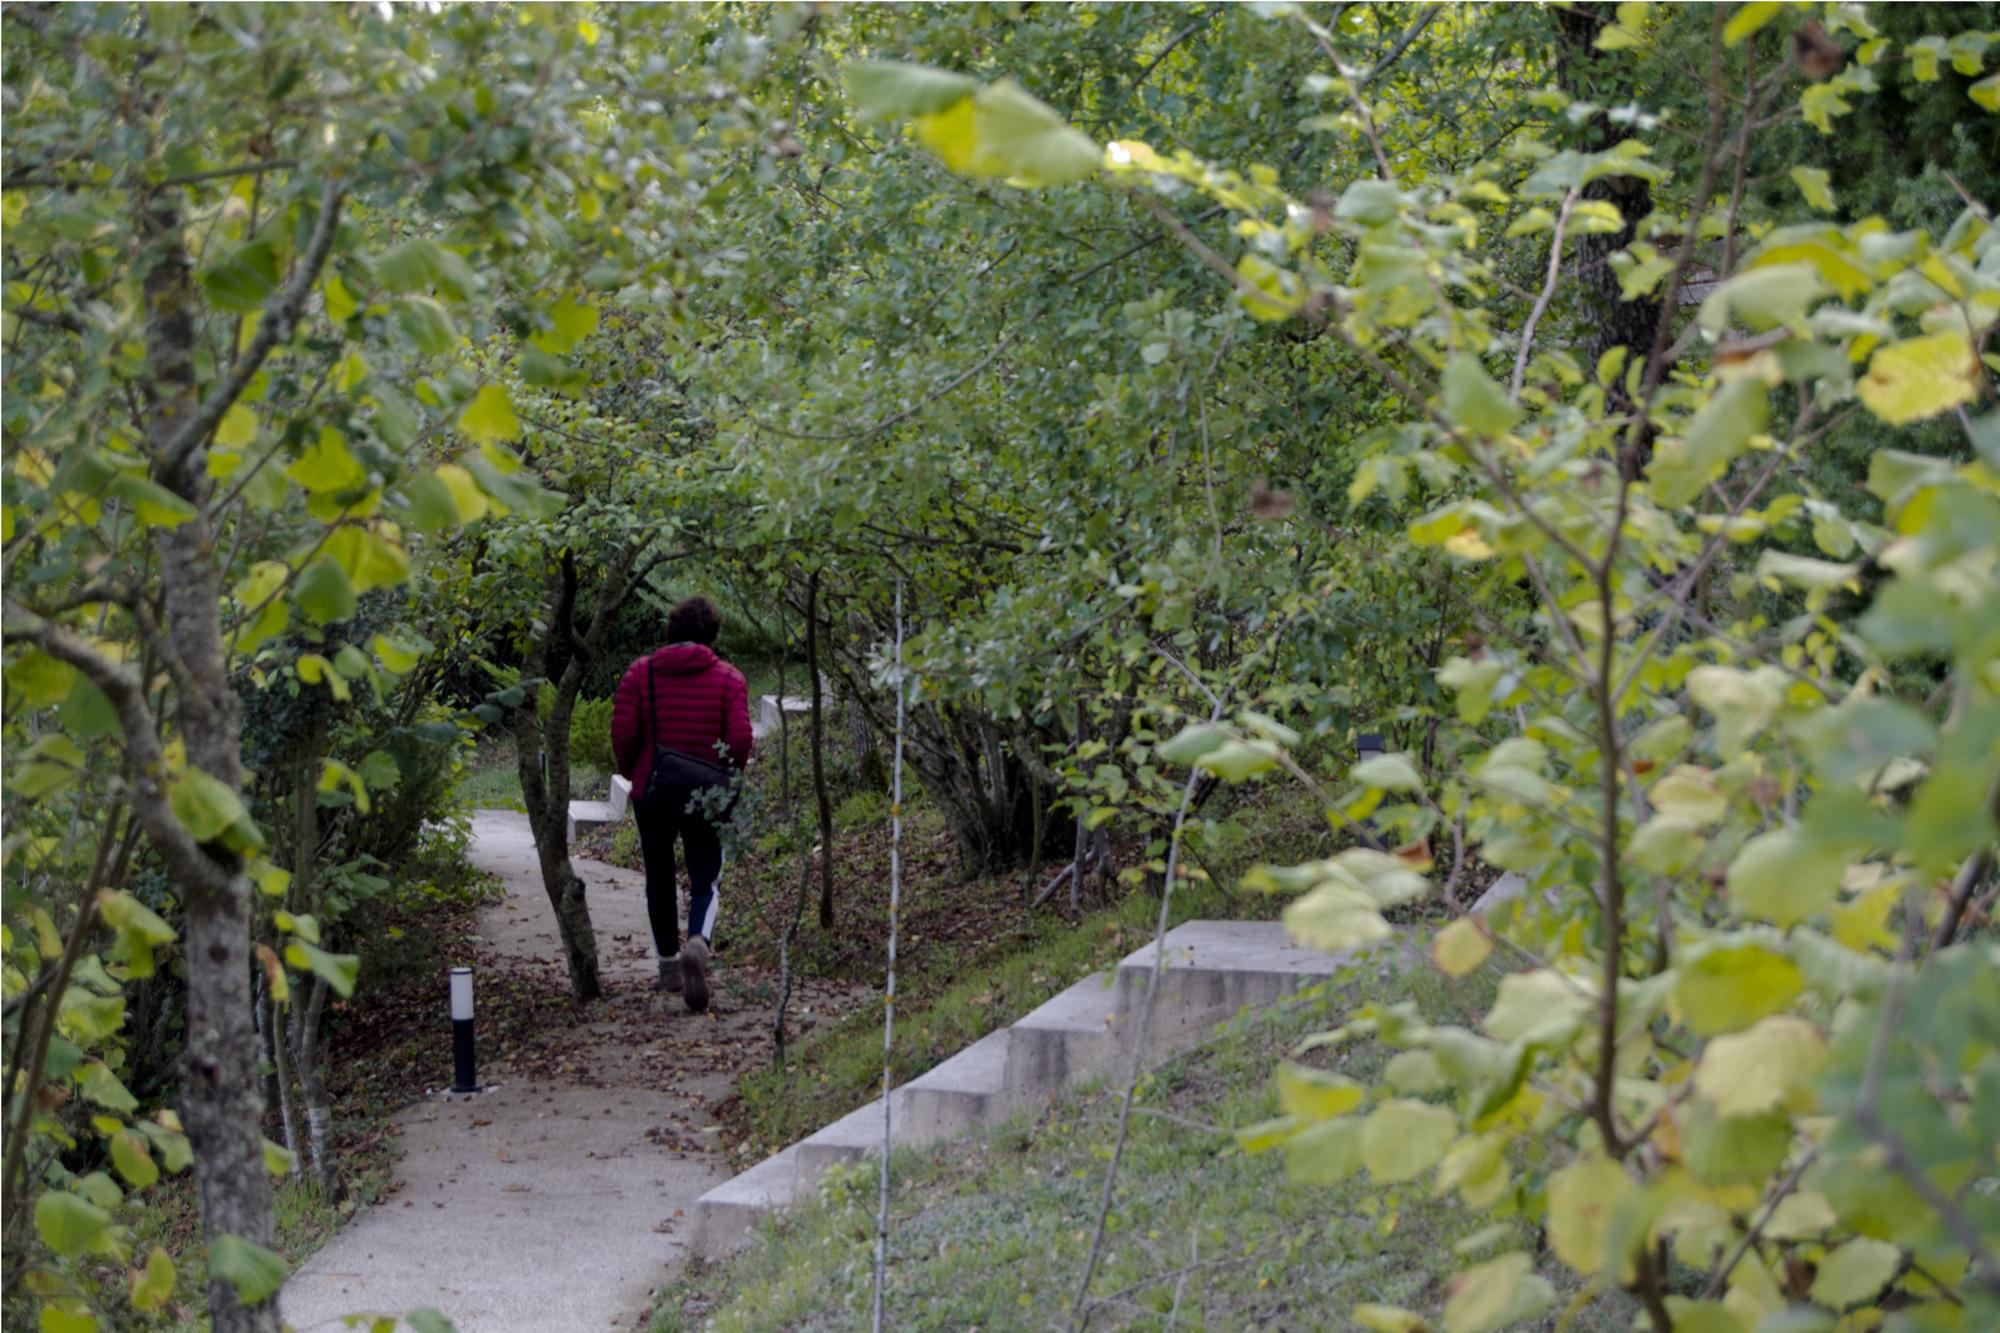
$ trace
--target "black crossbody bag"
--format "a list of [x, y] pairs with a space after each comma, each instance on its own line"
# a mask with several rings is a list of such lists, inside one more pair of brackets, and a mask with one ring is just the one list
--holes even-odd
[[[698, 790], [730, 786], [734, 780], [734, 772], [730, 767], [715, 760], [663, 745], [654, 740], [653, 757], [643, 798], [650, 799], [669, 787]], [[654, 679], [655, 665], [649, 657], [647, 673], [647, 729], [651, 734], [657, 722]]]

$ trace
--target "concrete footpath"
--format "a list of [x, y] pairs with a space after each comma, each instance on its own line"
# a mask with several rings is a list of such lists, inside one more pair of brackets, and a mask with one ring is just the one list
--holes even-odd
[[[280, 1299], [285, 1320], [302, 1333], [332, 1333], [351, 1315], [401, 1315], [426, 1305], [442, 1311], [462, 1333], [535, 1333], [632, 1328], [653, 1289], [685, 1261], [696, 1199], [731, 1173], [718, 1153], [649, 1139], [648, 1130], [710, 1103], [730, 1089], [729, 1074], [690, 1063], [663, 1081], [662, 1066], [674, 1067], [676, 1047], [698, 1031], [709, 1041], [760, 1021], [753, 1013], [696, 1018], [650, 989], [654, 973], [641, 875], [581, 859], [575, 865], [587, 884], [607, 995], [604, 1020], [585, 1029], [602, 1040], [578, 1052], [594, 1084], [521, 1077], [482, 1065], [481, 1076], [498, 1087], [470, 1098], [421, 1101], [398, 1116], [404, 1153], [396, 1169], [397, 1191], [359, 1215], [291, 1277]], [[524, 815], [482, 810], [474, 819], [471, 860], [503, 881], [507, 897], [480, 915], [480, 971], [561, 968], [561, 952]], [[449, 1068], [441, 1020], [440, 1068]]]

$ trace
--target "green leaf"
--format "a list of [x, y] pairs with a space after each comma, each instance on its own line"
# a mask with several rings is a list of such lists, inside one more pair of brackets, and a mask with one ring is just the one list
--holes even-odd
[[1387, 938], [1393, 933], [1374, 900], [1363, 891], [1349, 884], [1329, 880], [1288, 907], [1283, 918], [1287, 930], [1303, 944], [1332, 953], [1338, 953]]
[[69, 1310], [52, 1303], [42, 1305], [37, 1318], [38, 1333], [98, 1333], [100, 1326], [95, 1315], [85, 1310]]
[[1278, 765], [1278, 754], [1275, 747], [1265, 742], [1240, 740], [1231, 738], [1201, 756], [1196, 762], [1197, 766], [1232, 783], [1241, 783], [1256, 774], [1270, 770]]
[[876, 60], [855, 60], [842, 63], [841, 74], [850, 96], [862, 110], [873, 115], [903, 119], [943, 112], [972, 95], [979, 88], [974, 78], [925, 65]]
[[208, 302], [220, 310], [238, 313], [256, 312], [277, 288], [280, 271], [280, 257], [276, 243], [266, 236], [253, 240], [201, 273], [200, 282]]
[[1491, 953], [1493, 946], [1492, 939], [1478, 921], [1471, 917], [1461, 917], [1443, 927], [1433, 939], [1431, 953], [1433, 960], [1448, 976], [1459, 978], [1467, 975], [1479, 967]]
[[1522, 1042], [1532, 1045], [1557, 1045], [1566, 1043], [1581, 1025], [1586, 1015], [1594, 1009], [1594, 995], [1584, 990], [1580, 982], [1547, 968], [1503, 977], [1496, 1000], [1482, 1024], [1490, 1035], [1504, 1042]]
[[467, 436], [482, 443], [518, 439], [523, 429], [504, 386], [490, 383], [481, 387], [458, 419], [458, 429]]
[[1393, 183], [1364, 176], [1350, 183], [1335, 206], [1334, 214], [1337, 219], [1372, 228], [1387, 225], [1400, 215], [1401, 193]]
[[358, 955], [330, 953], [302, 940], [295, 940], [286, 946], [285, 959], [292, 967], [309, 970], [325, 981], [330, 988], [343, 999], [349, 998], [353, 992], [360, 960]]
[[457, 347], [459, 334], [448, 312], [436, 300], [421, 296], [408, 296], [398, 300], [395, 307], [398, 325], [421, 354], [432, 356], [446, 355]]
[[432, 1307], [421, 1307], [409, 1312], [405, 1318], [413, 1333], [457, 1333], [456, 1327], [452, 1321]]
[[315, 441], [286, 471], [286, 475], [314, 494], [350, 489], [366, 480], [367, 474], [348, 448], [344, 437], [331, 427], [321, 427]]
[[[1494, 1333], [1538, 1316], [1554, 1305], [1557, 1296], [1549, 1281], [1531, 1272], [1532, 1262], [1525, 1252], [1509, 1252], [1459, 1274], [1451, 1283], [1442, 1318], [1445, 1333]], [[1598, 45], [1607, 45], [1601, 34]]]
[[1361, 1104], [1366, 1094], [1362, 1085], [1343, 1076], [1284, 1061], [1279, 1064], [1276, 1076], [1280, 1108], [1285, 1114], [1307, 1121], [1319, 1121], [1343, 1115]]
[[1831, 292], [1813, 264], [1800, 262], [1769, 265], [1744, 271], [1724, 281], [1703, 302], [1699, 316], [1701, 327], [1712, 335], [1721, 335], [1735, 322], [1755, 333], [1800, 323], [1813, 303]]
[[598, 328], [600, 319], [599, 306], [593, 302], [580, 302], [566, 298], [550, 308], [551, 329], [533, 337], [531, 341], [535, 347], [552, 356], [562, 356]]
[[1754, 376], [1742, 375], [1724, 384], [1694, 416], [1684, 434], [1659, 439], [1647, 476], [1655, 499], [1663, 506], [1678, 507], [1690, 503], [1738, 457], [1768, 422], [1768, 389]]
[[1283, 1141], [1289, 1178], [1297, 1184], [1323, 1187], [1337, 1184], [1355, 1175], [1362, 1167], [1361, 1148], [1363, 1121], [1352, 1117], [1340, 1117], [1323, 1121], [1293, 1134]]
[[1392, 1183], [1412, 1179], [1436, 1164], [1457, 1136], [1457, 1118], [1449, 1109], [1406, 1099], [1393, 1099], [1376, 1108], [1363, 1122], [1361, 1146], [1363, 1161], [1376, 1183]]
[[226, 1234], [215, 1239], [209, 1258], [209, 1272], [212, 1279], [229, 1282], [235, 1291], [239, 1302], [245, 1305], [257, 1305], [278, 1291], [288, 1274], [287, 1266], [282, 1258], [268, 1249], [237, 1236]]
[[1621, 1166], [1601, 1156], [1586, 1156], [1554, 1173], [1549, 1179], [1547, 1228], [1550, 1243], [1559, 1258], [1580, 1274], [1590, 1277], [1625, 1256], [1611, 1254], [1606, 1245], [1612, 1214], [1636, 1186]]
[[1477, 359], [1465, 353], [1455, 353], [1448, 362], [1442, 378], [1442, 412], [1449, 422], [1476, 435], [1489, 437], [1504, 435], [1521, 419], [1520, 411], [1509, 402], [1505, 392], [1485, 371]]
[[142, 475], [128, 472], [120, 474], [108, 488], [108, 494], [132, 504], [135, 517], [142, 526], [175, 528], [195, 515], [196, 510], [191, 503]]
[[1054, 111], [1007, 78], [980, 90], [973, 98], [973, 135], [976, 148], [972, 175], [1007, 175], [1030, 187], [1041, 187], [1084, 179], [1100, 171], [1103, 153], [1094, 141], [1071, 127]]
[[1868, 373], [1855, 385], [1859, 397], [1875, 416], [1895, 426], [1930, 418], [1974, 399], [1984, 374], [1965, 334], [1945, 331], [1880, 347], [1873, 355]]
[[1790, 958], [1758, 943], [1710, 946], [1676, 970], [1675, 999], [1686, 1022], [1698, 1035], [1711, 1036], [1737, 1031], [1788, 1007], [1804, 989], [1804, 976]]
[[1833, 785], [1850, 785], [1871, 777], [1895, 759], [1926, 754], [1936, 739], [1936, 728], [1929, 718], [1913, 707], [1898, 700], [1876, 696], [1851, 695], [1839, 705], [1814, 712], [1792, 728], [1792, 733], [1819, 767], [1820, 776]]
[[1671, 877], [1681, 874], [1697, 860], [1706, 846], [1699, 824], [1687, 818], [1670, 814], [1657, 814], [1633, 834], [1627, 846], [1627, 857], [1634, 866], [1654, 874]]
[[398, 294], [422, 290], [436, 285], [444, 273], [444, 262], [439, 247], [429, 239], [417, 238], [402, 243], [375, 259], [373, 266], [376, 278], [385, 291]]
[[1158, 758], [1170, 763], [1191, 764], [1218, 748], [1231, 738], [1227, 728], [1207, 723], [1192, 723], [1185, 727], [1175, 737], [1158, 747], [1155, 752]]
[[1420, 1315], [1408, 1309], [1380, 1304], [1362, 1304], [1349, 1310], [1349, 1318], [1358, 1325], [1375, 1333], [1428, 1333], [1429, 1323]]
[[1717, 1037], [1708, 1043], [1695, 1074], [1695, 1086], [1726, 1117], [1746, 1117], [1786, 1108], [1805, 1090], [1827, 1058], [1826, 1046], [1817, 1029], [1803, 1018], [1779, 1013], [1765, 1018], [1744, 1032]]
[[201, 769], [190, 766], [171, 781], [169, 789], [170, 805], [176, 817], [197, 841], [204, 842], [216, 839], [240, 820], [247, 820], [247, 812], [238, 793], [229, 786]]
[[254, 411], [244, 404], [238, 403], [227, 409], [217, 426], [214, 438], [217, 444], [230, 448], [243, 448], [255, 442], [258, 429], [258, 421]]
[[1686, 1112], [1681, 1118], [1684, 1160], [1698, 1179], [1710, 1185], [1762, 1185], [1784, 1160], [1792, 1144], [1791, 1118], [1782, 1113], [1742, 1117], [1723, 1117], [1705, 1099], [1695, 1098], [1686, 1103]]
[[1822, 168], [1795, 166], [1790, 169], [1790, 177], [1811, 207], [1824, 212], [1833, 212], [1838, 205], [1830, 186], [1829, 172]]
[[1724, 45], [1733, 47], [1765, 26], [1782, 11], [1783, 5], [1765, 0], [1753, 0], [1738, 7], [1724, 26]]
[[145, 1189], [158, 1181], [160, 1173], [158, 1165], [154, 1162], [143, 1138], [130, 1131], [120, 1131], [110, 1137], [110, 1149], [114, 1167], [127, 1183], [136, 1189]]
[[349, 575], [336, 560], [322, 555], [302, 572], [293, 587], [293, 600], [315, 623], [324, 624], [347, 619], [354, 615], [358, 604], [357, 594]]
[[[422, 472], [404, 481], [402, 512], [409, 526], [420, 532], [432, 533], [455, 528], [460, 523], [460, 513], [451, 488], [434, 472]], [[480, 504], [484, 505], [484, 497], [480, 496]]]
[[108, 1212], [65, 1190], [48, 1190], [38, 1198], [35, 1207], [35, 1223], [43, 1242], [58, 1256], [71, 1257], [97, 1248], [105, 1243], [113, 1219]]
[[290, 1174], [297, 1168], [297, 1154], [265, 1138], [262, 1144], [262, 1154], [264, 1166], [270, 1175], [280, 1177]]
[[1782, 927], [1806, 921], [1836, 899], [1848, 859], [1838, 850], [1808, 840], [1798, 828], [1781, 828], [1762, 833], [1745, 843], [1728, 869], [1726, 884], [1735, 907], [1744, 917], [1769, 921]]
[[[1304, 306], [1306, 297], [1303, 285], [1297, 275], [1282, 269], [1260, 255], [1246, 252], [1239, 260], [1237, 270], [1241, 283], [1234, 297], [1240, 305], [1259, 322], [1280, 322], [1293, 316]], [[1149, 344], [1144, 353], [1150, 363], [1163, 360], [1169, 346], [1164, 343]], [[1153, 347], [1161, 349], [1158, 358], [1151, 355]]]
[[171, 1257], [163, 1246], [156, 1244], [151, 1247], [143, 1269], [133, 1274], [130, 1295], [132, 1305], [143, 1313], [161, 1309], [170, 1298], [175, 1288], [177, 1273]]
[[1901, 1252], [1894, 1244], [1867, 1237], [1856, 1237], [1824, 1257], [1811, 1288], [1811, 1296], [1817, 1302], [1836, 1310], [1843, 1310], [1871, 1299], [1894, 1277], [1901, 1264]]
[[1349, 776], [1351, 780], [1368, 788], [1396, 792], [1420, 792], [1423, 788], [1423, 779], [1406, 755], [1383, 753], [1352, 765]]
[[113, 1111], [128, 1114], [138, 1108], [137, 1099], [102, 1060], [93, 1060], [83, 1066], [74, 1076], [84, 1097]]
[[1723, 758], [1730, 759], [1743, 752], [1768, 726], [1783, 704], [1786, 678], [1782, 668], [1764, 665], [1751, 672], [1732, 667], [1711, 665], [1697, 668], [1687, 676], [1687, 691], [1692, 700], [1717, 718], [1716, 745]]

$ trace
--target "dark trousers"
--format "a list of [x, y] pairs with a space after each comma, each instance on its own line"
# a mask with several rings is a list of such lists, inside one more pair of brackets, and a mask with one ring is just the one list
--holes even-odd
[[649, 918], [657, 955], [666, 958], [680, 952], [681, 936], [677, 908], [675, 846], [678, 840], [690, 879], [689, 932], [712, 942], [719, 896], [718, 889], [723, 857], [719, 834], [704, 815], [689, 808], [690, 789], [668, 788], [635, 803], [635, 816], [643, 857]]

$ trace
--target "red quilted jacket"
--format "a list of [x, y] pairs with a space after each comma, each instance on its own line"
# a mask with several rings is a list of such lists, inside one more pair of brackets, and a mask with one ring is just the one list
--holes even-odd
[[740, 770], [749, 760], [752, 744], [746, 681], [740, 672], [703, 644], [670, 644], [634, 661], [621, 680], [615, 694], [611, 731], [617, 771], [631, 781], [635, 794], [644, 794], [656, 743], [713, 761], [718, 740], [727, 744], [729, 763]]

